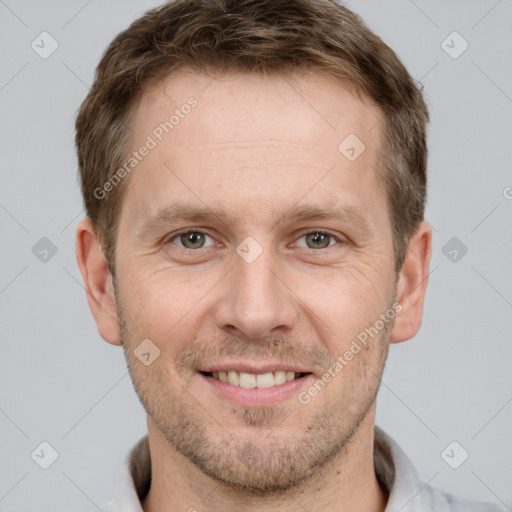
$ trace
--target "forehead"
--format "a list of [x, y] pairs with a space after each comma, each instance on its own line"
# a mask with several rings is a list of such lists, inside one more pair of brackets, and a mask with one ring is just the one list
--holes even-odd
[[[131, 126], [134, 131], [134, 139], [139, 138], [152, 131], [155, 114], [164, 122], [169, 120], [174, 112], [180, 117], [180, 130], [173, 130], [180, 141], [186, 136], [190, 144], [201, 142], [207, 130], [210, 143], [255, 141], [248, 136], [279, 133], [279, 140], [310, 143], [313, 137], [319, 139], [328, 136], [335, 143], [344, 130], [352, 130], [369, 141], [378, 130], [367, 133], [367, 124], [375, 125], [381, 117], [381, 110], [365, 96], [357, 93], [355, 87], [347, 79], [335, 78], [319, 71], [309, 70], [268, 74], [213, 71], [207, 75], [189, 68], [185, 68], [174, 72], [150, 87], [142, 96], [132, 118]], [[198, 108], [193, 109], [194, 115], [183, 124], [180, 110], [188, 110], [187, 103], [193, 97], [197, 102]], [[216, 118], [221, 114], [223, 123], [219, 125]], [[195, 128], [200, 124], [202, 129], [199, 133]], [[286, 131], [279, 131], [286, 126]]]
[[355, 92], [348, 84], [318, 72], [307, 72], [274, 76], [267, 76], [232, 72], [208, 75], [190, 70], [183, 70], [173, 73], [149, 89], [136, 107], [131, 122], [131, 147], [135, 150], [144, 146], [152, 146], [130, 174], [122, 210], [129, 210], [132, 221], [156, 211], [170, 201], [187, 197], [197, 205], [211, 201], [221, 201], [233, 209], [258, 204], [263, 200], [272, 205], [287, 201], [292, 205], [306, 190], [314, 187], [334, 204], [349, 193], [372, 195], [377, 187], [375, 170], [378, 165], [380, 110]]

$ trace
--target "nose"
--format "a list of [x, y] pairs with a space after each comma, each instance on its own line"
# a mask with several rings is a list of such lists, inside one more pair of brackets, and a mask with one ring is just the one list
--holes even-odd
[[231, 334], [256, 339], [261, 339], [290, 331], [298, 320], [298, 311], [297, 298], [290, 289], [282, 269], [277, 268], [271, 250], [266, 248], [256, 260], [249, 263], [235, 254], [234, 266], [226, 277], [215, 312], [215, 320], [217, 327]]

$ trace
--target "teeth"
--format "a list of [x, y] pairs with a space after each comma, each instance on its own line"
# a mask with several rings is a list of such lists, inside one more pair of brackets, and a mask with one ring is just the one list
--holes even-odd
[[233, 385], [235, 386], [239, 386], [240, 378], [239, 373], [235, 371], [229, 371], [228, 374], [228, 382]]
[[241, 387], [246, 389], [261, 388], [267, 388], [280, 385], [295, 379], [300, 374], [293, 372], [277, 371], [272, 373], [256, 374], [258, 375], [243, 372], [231, 371], [212, 372], [214, 378], [223, 382], [227, 382], [232, 385]]
[[[286, 372], [282, 371], [276, 371], [274, 374], [274, 384], [277, 385], [284, 384], [286, 381]], [[295, 372], [290, 372], [293, 373]]]
[[264, 374], [260, 374], [256, 376], [256, 386], [259, 388], [264, 388], [273, 387], [274, 385], [274, 375], [271, 373], [266, 373]]
[[239, 386], [244, 388], [249, 389], [255, 388], [257, 384], [256, 380], [256, 376], [257, 375], [240, 372], [239, 377]]

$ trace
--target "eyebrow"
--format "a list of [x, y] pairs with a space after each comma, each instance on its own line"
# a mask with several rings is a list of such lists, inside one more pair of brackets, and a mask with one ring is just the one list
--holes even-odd
[[[144, 217], [135, 236], [141, 237], [151, 232], [160, 230], [178, 221], [189, 221], [194, 223], [217, 221], [225, 225], [234, 224], [240, 218], [222, 211], [207, 207], [197, 207], [177, 202], [160, 208], [154, 214]], [[370, 224], [367, 219], [359, 209], [351, 205], [326, 209], [320, 208], [316, 205], [309, 205], [295, 205], [284, 213], [279, 213], [272, 209], [271, 215], [274, 220], [273, 227], [285, 221], [324, 220], [335, 220], [345, 222], [352, 225], [362, 232], [367, 233], [371, 232]]]

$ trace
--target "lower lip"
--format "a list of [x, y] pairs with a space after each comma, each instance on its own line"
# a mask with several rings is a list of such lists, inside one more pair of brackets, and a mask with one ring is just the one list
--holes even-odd
[[280, 385], [267, 388], [256, 388], [248, 389], [232, 385], [228, 383], [200, 373], [199, 376], [219, 395], [223, 398], [226, 398], [239, 405], [246, 406], [267, 406], [282, 402], [297, 394], [302, 387], [309, 384], [315, 377], [311, 374], [289, 381]]

